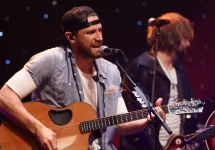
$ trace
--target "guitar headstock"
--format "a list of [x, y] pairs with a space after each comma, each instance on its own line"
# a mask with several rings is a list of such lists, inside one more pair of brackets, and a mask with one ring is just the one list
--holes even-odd
[[168, 105], [169, 111], [171, 113], [173, 113], [177, 115], [183, 114], [198, 113], [202, 113], [204, 108], [204, 103], [200, 101], [202, 100], [190, 100], [192, 101], [187, 101], [177, 102], [170, 105]]

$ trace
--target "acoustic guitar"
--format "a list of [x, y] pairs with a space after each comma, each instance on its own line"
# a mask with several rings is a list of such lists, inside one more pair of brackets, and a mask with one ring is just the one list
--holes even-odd
[[[46, 126], [55, 132], [57, 136], [57, 142], [58, 150], [86, 150], [89, 144], [88, 140], [89, 136], [93, 131], [120, 124], [132, 121], [141, 119], [146, 118], [148, 114], [148, 110], [146, 109], [135, 111], [128, 113], [112, 116], [97, 119], [96, 111], [88, 104], [83, 102], [74, 103], [65, 108], [60, 109], [56, 108], [52, 108], [49, 106], [40, 102], [25, 102], [24, 106], [33, 116], [39, 120]], [[6, 119], [4, 119], [1, 126], [1, 146], [2, 150], [39, 150], [37, 144], [37, 140], [21, 126], [17, 126]], [[165, 113], [183, 114], [186, 113], [195, 113], [202, 112], [203, 108], [202, 102], [199, 99], [194, 101], [189, 101], [179, 102], [171, 105], [165, 106], [161, 106]]]

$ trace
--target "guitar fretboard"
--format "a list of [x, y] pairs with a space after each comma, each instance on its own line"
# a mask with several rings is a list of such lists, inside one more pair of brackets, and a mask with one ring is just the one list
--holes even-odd
[[[128, 122], [146, 118], [148, 114], [148, 109], [144, 109], [142, 110], [135, 111], [128, 113], [123, 114], [107, 117], [101, 118], [99, 119], [91, 120], [83, 122], [80, 123], [79, 128], [81, 133], [85, 133], [99, 129], [100, 129]], [[165, 105], [161, 106], [161, 107], [165, 113], [181, 114], [189, 113], [193, 113], [202, 112], [203, 108], [202, 105], [203, 105], [201, 101], [200, 100], [196, 100], [194, 101], [188, 101], [178, 102], [171, 105]]]
[[[143, 110], [134, 111], [132, 112], [118, 115], [107, 117], [94, 120], [91, 120], [83, 122], [80, 123], [80, 129], [81, 133], [85, 133], [99, 129], [100, 129], [116, 125], [128, 122], [137, 120], [146, 118], [148, 114], [148, 110], [147, 109], [143, 109]], [[164, 109], [164, 112], [167, 112], [168, 110], [166, 106], [162, 106], [162, 109]]]

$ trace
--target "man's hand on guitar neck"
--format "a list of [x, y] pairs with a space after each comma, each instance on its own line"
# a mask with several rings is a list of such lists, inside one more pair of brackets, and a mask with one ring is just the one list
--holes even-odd
[[[124, 135], [133, 134], [139, 132], [141, 132], [145, 126], [146, 126], [148, 121], [148, 117], [143, 119], [142, 119], [129, 122], [117, 125], [116, 128], [117, 132], [120, 134]], [[157, 111], [163, 120], [167, 119], [166, 118], [166, 115], [160, 107], [162, 100], [162, 98], [159, 98], [156, 102], [156, 107], [155, 107]], [[152, 115], [152, 120], [154, 117], [154, 115]]]
[[164, 112], [161, 108], [162, 107], [160, 107], [163, 100], [162, 98], [158, 98], [155, 104], [156, 108], [156, 109], [163, 120], [166, 120], [166, 114]]
[[36, 136], [39, 142], [41, 148], [43, 148], [45, 150], [57, 150], [57, 142], [56, 135], [53, 131], [48, 128], [44, 127], [46, 126], [42, 126], [38, 128], [37, 127]]
[[[157, 100], [155, 104], [156, 107], [155, 108], [163, 120], [166, 120], [166, 115], [163, 110], [162, 110], [160, 106], [161, 106], [162, 100], [162, 98], [161, 98], [157, 99]], [[148, 123], [149, 122], [151, 122], [154, 118], [155, 116], [152, 112], [151, 114], [147, 116]]]

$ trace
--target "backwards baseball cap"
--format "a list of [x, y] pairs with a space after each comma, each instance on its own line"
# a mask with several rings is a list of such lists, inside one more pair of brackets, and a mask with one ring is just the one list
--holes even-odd
[[84, 28], [86, 28], [93, 25], [101, 23], [100, 22], [100, 20], [96, 20], [89, 22], [88, 21], [88, 16], [93, 13], [97, 16], [98, 16], [96, 12], [91, 8], [87, 6], [82, 6], [78, 7], [74, 7], [70, 10], [65, 13], [62, 17], [61, 22], [63, 29], [64, 32], [69, 31], [74, 32]]

